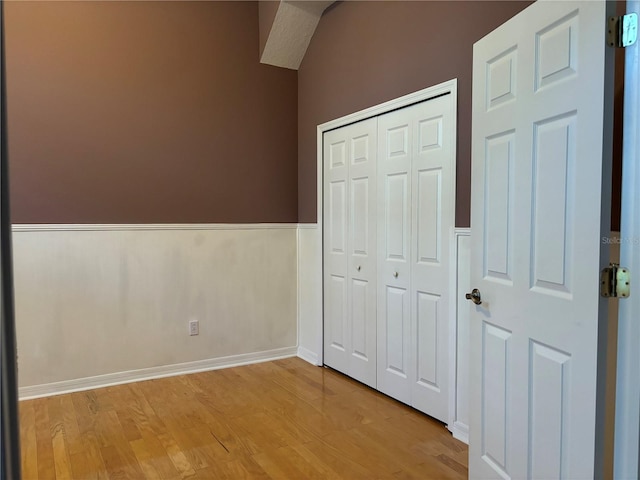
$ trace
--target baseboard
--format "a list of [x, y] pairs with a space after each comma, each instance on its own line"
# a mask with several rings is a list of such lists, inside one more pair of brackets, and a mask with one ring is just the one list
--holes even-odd
[[249, 353], [176, 364], [141, 369], [114, 373], [39, 385], [19, 387], [19, 400], [24, 400], [99, 388], [116, 385], [173, 376], [213, 370], [269, 361], [296, 356], [297, 351], [296, 347], [287, 347], [265, 351]]
[[469, 443], [469, 433], [468, 426], [463, 424], [459, 422], [454, 422], [453, 426], [449, 426], [449, 430], [450, 430], [454, 438], [468, 445]]
[[320, 366], [319, 358], [317, 354], [304, 347], [298, 347], [297, 352], [297, 356], [302, 359], [316, 366]]

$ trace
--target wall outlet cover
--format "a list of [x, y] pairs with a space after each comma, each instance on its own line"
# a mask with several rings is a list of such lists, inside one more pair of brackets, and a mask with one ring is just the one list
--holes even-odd
[[198, 320], [191, 320], [189, 323], [189, 335], [191, 336], [198, 335], [199, 333], [199, 324]]

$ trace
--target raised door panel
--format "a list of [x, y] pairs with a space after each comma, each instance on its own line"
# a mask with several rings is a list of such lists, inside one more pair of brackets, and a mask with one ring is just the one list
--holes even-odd
[[575, 178], [575, 136], [577, 112], [572, 112], [561, 116], [534, 123], [534, 149], [532, 186], [533, 196], [532, 230], [533, 234], [531, 277], [531, 287], [540, 293], [570, 295], [572, 279], [571, 268], [571, 259], [574, 255], [572, 226], [574, 222], [574, 186], [571, 178]]
[[529, 355], [530, 370], [529, 403], [530, 407], [529, 424], [529, 477], [554, 479], [567, 478], [568, 474], [568, 466], [567, 449], [570, 431], [568, 410], [569, 402], [569, 384], [571, 373], [571, 356], [565, 353], [539, 343], [531, 341]]
[[479, 412], [484, 420], [485, 427], [481, 434], [481, 451], [482, 459], [504, 478], [509, 478], [512, 474], [509, 456], [511, 447], [510, 443], [512, 439], [508, 427], [509, 417], [512, 413], [509, 409], [510, 381], [509, 376], [509, 359], [512, 354], [511, 332], [485, 322], [482, 333], [483, 358], [482, 370], [487, 373], [482, 377], [482, 386], [484, 393]]
[[402, 288], [388, 286], [386, 290], [385, 300], [386, 308], [383, 314], [385, 319], [386, 329], [385, 334], [386, 340], [384, 349], [385, 353], [383, 367], [386, 373], [400, 377], [404, 382], [408, 376], [408, 368], [410, 356], [405, 342], [409, 329], [409, 302], [407, 290]]
[[420, 387], [430, 389], [437, 393], [441, 393], [442, 385], [442, 380], [439, 370], [440, 350], [446, 350], [446, 345], [441, 345], [439, 341], [439, 334], [443, 327], [442, 323], [440, 296], [418, 291], [417, 295], [416, 326], [416, 338], [417, 342], [416, 357], [417, 368], [416, 377], [416, 382]]
[[348, 337], [347, 312], [347, 288], [346, 280], [343, 276], [335, 275], [330, 275], [327, 284], [326, 296], [327, 300], [327, 307], [326, 327], [325, 332], [328, 349], [326, 353], [329, 358], [338, 357], [344, 357], [346, 350]]
[[370, 242], [370, 210], [371, 192], [370, 183], [371, 181], [369, 177], [351, 178], [351, 201], [350, 205], [351, 213], [351, 223], [352, 231], [351, 238], [352, 242], [350, 251], [352, 255], [360, 257], [367, 257], [372, 254]]
[[343, 256], [346, 252], [346, 235], [347, 229], [346, 218], [347, 214], [346, 205], [346, 181], [342, 180], [331, 181], [329, 187], [328, 204], [329, 216], [327, 226], [329, 233], [329, 250], [331, 254]]
[[365, 362], [375, 361], [372, 357], [370, 349], [369, 332], [371, 328], [369, 316], [370, 287], [369, 282], [357, 279], [352, 279], [351, 284], [351, 302], [352, 304], [351, 317], [352, 342], [350, 350], [351, 355]]
[[442, 229], [442, 168], [421, 169], [416, 172], [418, 177], [416, 183], [416, 216], [417, 234], [415, 238], [416, 244], [416, 262], [420, 264], [439, 264], [442, 260], [442, 244], [443, 240]]
[[484, 221], [484, 229], [485, 233], [483, 257], [483, 273], [485, 279], [512, 285], [513, 241], [513, 223], [512, 214], [513, 210], [514, 138], [515, 132], [511, 130], [486, 139], [485, 187], [484, 187], [486, 211]]

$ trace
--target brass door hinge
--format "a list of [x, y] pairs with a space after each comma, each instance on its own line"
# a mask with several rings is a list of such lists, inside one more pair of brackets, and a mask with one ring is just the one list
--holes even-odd
[[611, 263], [609, 267], [603, 269], [601, 273], [601, 281], [600, 290], [601, 296], [609, 298], [627, 298], [630, 294], [630, 274], [628, 268], [621, 267], [617, 264]]
[[632, 45], [636, 42], [638, 33], [638, 15], [635, 13], [630, 13], [619, 17], [610, 17], [608, 23], [608, 29], [607, 38], [609, 46], [618, 47], [627, 47]]

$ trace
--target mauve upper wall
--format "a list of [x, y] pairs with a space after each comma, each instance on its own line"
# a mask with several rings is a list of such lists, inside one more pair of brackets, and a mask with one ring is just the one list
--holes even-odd
[[456, 226], [468, 226], [470, 213], [470, 166], [472, 47], [475, 42], [530, 4], [523, 1], [399, 1], [391, 2], [349, 1], [336, 4], [325, 11], [308, 49], [298, 74], [298, 159], [299, 222], [316, 222], [316, 125], [454, 78], [458, 78], [458, 126]]
[[263, 0], [259, 0], [259, 53], [261, 58], [272, 27], [280, 4], [280, 0], [275, 1]]
[[5, 4], [9, 147], [13, 223], [194, 223], [297, 222], [297, 72], [259, 64], [258, 2], [82, 2], [9, 2]]

